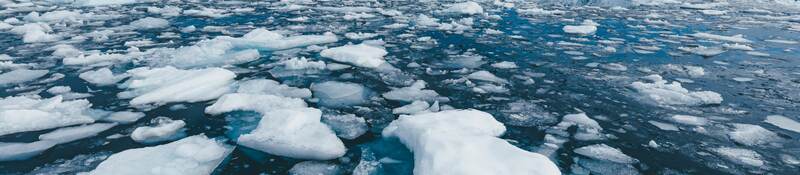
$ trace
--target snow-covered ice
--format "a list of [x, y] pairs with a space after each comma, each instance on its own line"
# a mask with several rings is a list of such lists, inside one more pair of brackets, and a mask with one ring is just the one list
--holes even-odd
[[768, 117], [767, 115], [765, 122], [771, 124], [780, 128], [800, 133], [800, 122], [797, 122], [797, 121], [784, 116], [778, 115], [769, 115]]
[[93, 170], [84, 174], [91, 175], [116, 174], [124, 175], [163, 174], [211, 174], [214, 169], [222, 162], [233, 149], [232, 147], [213, 139], [209, 139], [204, 135], [196, 135], [166, 144], [148, 147], [132, 149], [127, 150], [111, 155]]
[[142, 143], [153, 143], [172, 140], [178, 139], [185, 136], [185, 128], [186, 123], [181, 120], [173, 120], [164, 117], [160, 117], [155, 119], [155, 126], [144, 126], [136, 128], [131, 134], [131, 137], [134, 141]]
[[132, 77], [119, 87], [129, 89], [118, 94], [118, 98], [131, 98], [130, 104], [135, 105], [158, 104], [163, 104], [173, 102], [196, 102], [214, 99], [230, 91], [230, 85], [233, 81], [236, 75], [232, 72], [225, 69], [219, 68], [196, 69], [184, 70], [171, 67], [154, 68], [144, 67], [127, 71]]
[[414, 115], [402, 115], [383, 130], [383, 137], [396, 137], [414, 153], [414, 174], [421, 174], [557, 174], [562, 174], [553, 162], [543, 155], [522, 150], [497, 137], [503, 134], [506, 129], [504, 125], [494, 120], [491, 114], [476, 110], [452, 110]]
[[659, 104], [672, 105], [688, 105], [692, 106], [714, 104], [720, 104], [723, 100], [722, 96], [718, 93], [710, 91], [690, 91], [682, 86], [680, 82], [674, 81], [670, 83], [659, 75], [650, 75], [643, 78], [653, 82], [651, 83], [637, 81], [632, 83], [629, 85], [643, 96]]
[[342, 157], [345, 153], [346, 149], [342, 141], [338, 139], [333, 131], [327, 126], [320, 122], [322, 114], [320, 110], [312, 108], [296, 108], [292, 109], [278, 109], [268, 113], [264, 113], [258, 127], [250, 133], [239, 136], [238, 143], [241, 145], [272, 154], [300, 159], [327, 160]]
[[356, 66], [370, 68], [377, 68], [385, 64], [389, 64], [383, 59], [388, 53], [386, 50], [377, 46], [373, 46], [361, 43], [357, 45], [348, 45], [331, 48], [323, 50], [320, 54], [323, 57], [329, 58], [339, 62], [348, 63]]
[[369, 95], [370, 97], [371, 92], [362, 85], [353, 83], [346, 82], [330, 81], [319, 83], [313, 84], [310, 89], [313, 91], [314, 97], [319, 99], [319, 104], [323, 106], [336, 107], [344, 107], [354, 105], [358, 105], [367, 103]]
[[574, 150], [575, 153], [595, 159], [600, 160], [612, 161], [613, 162], [627, 164], [637, 163], [637, 160], [623, 153], [619, 149], [611, 147], [605, 144], [594, 144], [596, 145], [591, 145], [578, 148]]
[[77, 100], [65, 101], [62, 96], [57, 96], [50, 98], [34, 98], [26, 96], [13, 96], [0, 99], [0, 136], [10, 134], [21, 132], [42, 130], [59, 127], [72, 125], [90, 123], [94, 122], [96, 118], [91, 113], [91, 108], [92, 104], [86, 100]]

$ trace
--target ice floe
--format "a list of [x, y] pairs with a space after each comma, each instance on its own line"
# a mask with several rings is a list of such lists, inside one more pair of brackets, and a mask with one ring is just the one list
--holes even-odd
[[675, 81], [670, 83], [659, 75], [650, 75], [643, 78], [652, 81], [652, 83], [640, 82], [641, 81], [633, 82], [630, 86], [642, 95], [659, 104], [672, 105], [684, 105], [695, 106], [713, 104], [720, 104], [723, 100], [722, 96], [718, 93], [710, 91], [690, 91], [682, 87], [681, 83]]
[[746, 149], [739, 148], [725, 147], [720, 147], [712, 149], [713, 151], [724, 158], [729, 160], [738, 164], [753, 166], [763, 166], [765, 163], [760, 154], [754, 151]]
[[556, 165], [545, 156], [520, 149], [497, 137], [503, 134], [506, 130], [502, 123], [497, 122], [490, 114], [476, 110], [451, 110], [438, 112], [414, 115], [402, 115], [383, 130], [383, 137], [396, 137], [414, 153], [414, 174], [561, 174]]
[[320, 121], [322, 114], [320, 110], [312, 108], [296, 108], [292, 109], [280, 109], [274, 110], [268, 113], [264, 113], [258, 127], [250, 133], [241, 135], [238, 140], [238, 144], [276, 155], [284, 156], [301, 159], [326, 160], [337, 158], [343, 156], [346, 150], [344, 144], [339, 140], [331, 129]]
[[734, 127], [732, 132], [728, 133], [729, 138], [738, 143], [745, 145], [752, 146], [766, 144], [775, 142], [779, 140], [779, 138], [777, 134], [762, 127], [757, 125], [747, 124], [740, 124], [736, 123], [731, 125]]
[[764, 122], [771, 124], [780, 128], [800, 133], [800, 122], [798, 122], [787, 117], [779, 115], [769, 115]]
[[405, 102], [422, 101], [432, 102], [437, 100], [445, 102], [449, 100], [445, 97], [439, 97], [439, 95], [436, 91], [432, 90], [424, 89], [427, 85], [426, 81], [416, 80], [411, 86], [394, 89], [388, 92], [382, 94], [383, 97], [390, 100], [405, 101]]
[[221, 68], [213, 68], [184, 70], [171, 67], [153, 68], [143, 67], [130, 70], [128, 72], [131, 76], [129, 80], [118, 86], [127, 90], [118, 94], [118, 98], [131, 99], [130, 105], [163, 104], [173, 102], [196, 102], [215, 99], [220, 96], [230, 91], [230, 85], [233, 81], [236, 75], [232, 72]]
[[323, 106], [334, 107], [345, 107], [347, 106], [364, 104], [368, 102], [371, 92], [362, 85], [354, 83], [343, 82], [333, 81], [326, 81], [328, 82], [316, 83], [309, 88], [313, 91], [314, 97], [319, 99], [319, 104]]
[[128, 77], [128, 75], [126, 74], [114, 75], [110, 69], [108, 68], [101, 68], [101, 69], [89, 71], [84, 72], [79, 74], [79, 78], [80, 78], [86, 81], [95, 85], [102, 86], [104, 86], [113, 85], [122, 80]]
[[153, 143], [178, 139], [182, 137], [186, 136], [184, 126], [187, 124], [181, 120], [172, 120], [168, 118], [164, 117], [159, 117], [154, 119], [155, 126], [145, 126], [139, 127], [133, 130], [131, 137], [134, 141], [142, 143]]
[[383, 57], [389, 53], [385, 49], [375, 46], [368, 45], [363, 43], [356, 45], [348, 45], [331, 48], [323, 50], [320, 54], [323, 57], [329, 58], [339, 62], [347, 63], [352, 64], [356, 66], [370, 68], [377, 68], [385, 64], [387, 64]]
[[638, 163], [638, 160], [629, 156], [624, 154], [621, 150], [609, 146], [605, 144], [594, 144], [596, 145], [591, 145], [578, 148], [572, 151], [578, 154], [599, 160], [603, 160], [610, 161], [618, 163], [627, 164]]
[[594, 22], [590, 20], [586, 20], [580, 25], [567, 25], [562, 28], [562, 30], [566, 33], [574, 34], [587, 35], [594, 34], [597, 30], [597, 23]]
[[233, 149], [233, 148], [218, 141], [210, 139], [203, 135], [196, 135], [172, 142], [167, 144], [126, 150], [112, 155], [102, 162], [93, 170], [84, 174], [91, 175], [115, 174], [126, 175], [159, 174], [211, 174], [216, 167], [222, 162]]
[[11, 71], [0, 74], [0, 86], [5, 86], [17, 84], [31, 81], [42, 77], [49, 73], [49, 71], [47, 70], [38, 70], [20, 69], [19, 69]]
[[10, 134], [21, 132], [42, 130], [59, 127], [72, 125], [90, 123], [94, 122], [96, 118], [92, 114], [91, 103], [86, 100], [80, 100], [64, 101], [62, 96], [57, 96], [50, 98], [39, 99], [26, 96], [13, 96], [0, 99], [0, 136]]
[[467, 2], [457, 3], [449, 5], [449, 7], [443, 10], [443, 12], [450, 13], [454, 13], [471, 15], [483, 13], [483, 9], [480, 4], [479, 4], [475, 2], [469, 1]]

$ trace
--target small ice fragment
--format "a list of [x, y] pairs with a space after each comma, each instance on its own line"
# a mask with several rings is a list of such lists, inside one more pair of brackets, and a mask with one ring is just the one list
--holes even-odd
[[142, 143], [153, 143], [165, 141], [173, 140], [186, 136], [184, 126], [187, 124], [181, 120], [172, 120], [168, 118], [164, 117], [160, 117], [153, 120], [157, 122], [155, 126], [145, 126], [136, 128], [131, 134], [131, 137], [134, 141]]
[[338, 136], [342, 138], [351, 140], [356, 138], [362, 135], [367, 132], [368, 128], [367, 124], [364, 118], [359, 117], [353, 114], [336, 115], [332, 114], [326, 114], [322, 115], [321, 122], [327, 124]]
[[763, 166], [765, 162], [761, 159], [761, 155], [754, 151], [740, 148], [722, 147], [711, 149], [719, 155], [728, 160], [738, 164], [753, 166], [758, 167]]
[[783, 129], [800, 133], [800, 122], [798, 122], [787, 117], [779, 115], [771, 115], [767, 116], [764, 122], [768, 123]]
[[113, 75], [113, 74], [110, 69], [106, 68], [102, 68], [100, 69], [91, 71], [87, 71], [80, 74], [79, 73], [79, 78], [80, 78], [90, 83], [100, 86], [112, 85], [127, 77], [127, 75]]
[[710, 91], [690, 91], [682, 87], [680, 82], [676, 82], [668, 83], [668, 81], [663, 79], [660, 75], [650, 75], [643, 78], [653, 81], [653, 83], [647, 83], [638, 81], [634, 82], [630, 85], [633, 89], [637, 90], [640, 94], [660, 104], [673, 105], [680, 105], [697, 106], [711, 104], [719, 104], [723, 101], [722, 96], [718, 93]]
[[349, 63], [357, 66], [369, 68], [378, 68], [383, 64], [387, 64], [383, 57], [389, 53], [384, 49], [379, 47], [368, 45], [362, 43], [357, 45], [348, 45], [342, 46], [326, 49], [320, 52], [321, 56], [345, 63]]
[[343, 107], [363, 104], [367, 103], [369, 99], [370, 91], [363, 86], [359, 84], [345, 82], [331, 81], [325, 82], [312, 84], [310, 88], [313, 91], [314, 97], [319, 98], [319, 104], [323, 106], [336, 107]]
[[683, 124], [688, 125], [700, 126], [705, 125], [708, 123], [708, 120], [704, 118], [695, 116], [685, 115], [673, 115], [671, 118], [672, 121]]
[[467, 78], [471, 79], [478, 80], [493, 82], [501, 84], [505, 84], [509, 83], [508, 80], [498, 77], [491, 73], [487, 71], [476, 71], [478, 72], [474, 72], [468, 75]]
[[727, 134], [734, 141], [738, 143], [750, 146], [760, 145], [775, 142], [779, 140], [779, 138], [777, 134], [762, 127], [757, 125], [745, 124], [733, 124], [735, 130]]
[[483, 9], [480, 4], [470, 1], [466, 1], [468, 2], [457, 3], [449, 5], [449, 7], [442, 12], [450, 13], [454, 13], [470, 15], [478, 14], [483, 13]]
[[114, 123], [96, 123], [93, 124], [63, 128], [58, 129], [39, 136], [39, 139], [45, 141], [51, 141], [57, 143], [65, 143], [94, 136], [117, 125]]
[[145, 115], [145, 114], [141, 112], [119, 111], [121, 112], [116, 112], [112, 113], [107, 117], [100, 120], [114, 122], [122, 124], [127, 124], [132, 123], [146, 116]]
[[578, 148], [572, 151], [578, 154], [592, 158], [598, 160], [604, 160], [619, 163], [626, 164], [630, 164], [637, 163], [638, 160], [629, 156], [625, 154], [620, 150], [616, 148], [611, 147], [605, 144], [594, 144], [596, 145], [591, 145]]

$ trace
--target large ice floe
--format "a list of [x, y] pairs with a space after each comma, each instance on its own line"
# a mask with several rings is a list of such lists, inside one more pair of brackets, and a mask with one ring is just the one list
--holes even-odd
[[714, 104], [720, 104], [723, 100], [722, 96], [718, 93], [710, 91], [690, 91], [682, 86], [680, 82], [674, 81], [670, 83], [659, 75], [650, 75], [643, 78], [652, 82], [653, 83], [641, 82], [642, 81], [633, 82], [630, 86], [648, 99], [653, 101], [658, 104], [673, 105], [687, 105], [692, 106]]
[[154, 68], [144, 67], [127, 71], [132, 77], [118, 87], [128, 89], [117, 96], [124, 99], [131, 99], [130, 105], [163, 104], [173, 102], [196, 102], [215, 99], [220, 96], [230, 91], [230, 85], [233, 81], [236, 75], [232, 72], [221, 68], [213, 68], [184, 70], [171, 67]]
[[211, 174], [214, 169], [222, 162], [233, 149], [233, 148], [213, 139], [210, 139], [203, 135], [196, 135], [166, 144], [149, 147], [132, 149], [127, 150], [111, 155], [93, 170], [83, 174], [90, 175], [119, 174], [122, 175], [137, 175], [150, 174], [154, 175], [169, 174]]
[[[236, 93], [228, 94], [221, 97], [212, 105], [205, 109], [206, 113], [213, 114], [220, 114], [235, 111], [255, 111], [262, 115], [257, 127], [253, 130], [238, 137], [237, 143], [241, 145], [271, 154], [301, 159], [327, 160], [340, 157], [345, 154], [346, 149], [343, 143], [329, 127], [321, 122], [322, 112], [318, 109], [306, 107], [306, 103], [301, 99], [292, 97], [307, 97], [308, 90], [270, 83], [271, 80], [251, 80], [244, 83], [251, 85], [240, 86]], [[286, 93], [289, 97], [283, 96], [277, 96], [285, 93], [274, 93], [278, 90], [269, 87], [278, 87], [286, 92], [297, 92], [295, 93]]]
[[321, 35], [305, 35], [289, 36], [273, 31], [259, 28], [251, 31], [241, 37], [236, 37], [222, 36], [207, 40], [202, 40], [194, 45], [177, 48], [160, 48], [149, 51], [140, 59], [148, 62], [152, 65], [167, 65], [181, 68], [202, 67], [218, 66], [244, 63], [252, 61], [257, 59], [261, 56], [259, 51], [276, 51], [311, 45], [329, 43], [338, 41], [338, 39], [334, 34], [328, 33]]
[[504, 140], [497, 137], [503, 134], [506, 129], [504, 125], [493, 118], [491, 114], [477, 110], [472, 109], [468, 110], [452, 110], [414, 115], [402, 115], [383, 130], [384, 137], [396, 137], [414, 153], [414, 174], [421, 174], [544, 174], [562, 174], [553, 162], [541, 154], [529, 152], [514, 146]]
[[377, 68], [386, 64], [387, 64], [383, 57], [388, 54], [383, 48], [376, 46], [368, 45], [363, 43], [356, 45], [348, 45], [331, 48], [322, 51], [320, 54], [323, 57], [329, 58], [340, 62], [352, 64], [356, 66], [370, 68]]
[[72, 125], [90, 123], [94, 122], [98, 117], [92, 113], [91, 104], [88, 100], [77, 100], [65, 101], [62, 96], [57, 96], [49, 98], [37, 98], [26, 96], [14, 96], [0, 99], [0, 136], [10, 134], [21, 132], [41, 130]]

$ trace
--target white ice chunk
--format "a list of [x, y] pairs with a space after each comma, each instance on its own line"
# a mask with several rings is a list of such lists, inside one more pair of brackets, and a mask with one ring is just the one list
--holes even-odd
[[494, 119], [492, 115], [478, 110], [451, 110], [438, 112], [414, 115], [402, 115], [383, 130], [383, 137], [396, 137], [414, 153], [414, 174], [458, 174], [467, 175], [474, 174], [478, 175], [489, 174], [525, 175], [534, 174], [542, 175], [555, 174], [561, 174], [557, 166], [545, 156], [520, 149], [499, 138], [505, 131], [505, 126]]
[[46, 70], [36, 70], [22, 69], [18, 69], [8, 72], [7, 72], [0, 74], [0, 86], [4, 86], [22, 83], [34, 80], [42, 77], [46, 75], [50, 71]]
[[744, 38], [743, 35], [739, 35], [727, 36], [713, 34], [701, 32], [697, 32], [699, 33], [690, 34], [690, 36], [698, 38], [714, 40], [723, 41], [725, 41], [737, 43], [750, 43], [751, 41], [747, 39]]
[[285, 67], [286, 69], [291, 70], [313, 69], [322, 70], [326, 69], [327, 67], [326, 63], [322, 61], [311, 61], [304, 57], [300, 57], [302, 58], [292, 58], [285, 61], [281, 62]]
[[28, 23], [23, 25], [14, 27], [9, 31], [22, 36], [24, 43], [28, 43], [49, 42], [60, 40], [60, 36], [53, 34], [49, 33], [52, 32], [52, 28], [48, 24], [42, 23]]
[[777, 134], [757, 125], [745, 124], [731, 124], [734, 126], [734, 130], [727, 135], [734, 141], [738, 143], [746, 145], [751, 146], [766, 144], [778, 141], [779, 138]]
[[724, 48], [720, 47], [711, 47], [701, 46], [698, 46], [694, 47], [678, 47], [678, 50], [695, 54], [707, 57], [718, 55], [725, 52], [726, 51]]
[[468, 79], [479, 80], [493, 82], [501, 84], [505, 84], [509, 83], [508, 80], [498, 77], [495, 75], [487, 71], [482, 71], [484, 70], [480, 71], [477, 71], [472, 73], [467, 76]]
[[651, 120], [647, 122], [655, 126], [661, 130], [668, 131], [679, 131], [679, 128], [673, 124], [665, 123]]
[[359, 84], [344, 82], [330, 81], [325, 82], [312, 84], [310, 88], [313, 92], [314, 96], [319, 99], [319, 104], [323, 106], [336, 107], [343, 107], [347, 106], [364, 104], [369, 101], [368, 97], [370, 93], [365, 87]]
[[210, 139], [203, 135], [196, 135], [163, 145], [142, 148], [130, 149], [114, 154], [109, 157], [86, 175], [105, 175], [109, 174], [122, 175], [155, 175], [178, 174], [209, 175], [218, 166], [233, 149], [233, 148], [220, 142]]
[[735, 163], [745, 165], [753, 166], [758, 167], [763, 166], [765, 162], [761, 159], [761, 155], [754, 151], [746, 149], [739, 148], [723, 147], [718, 148], [714, 148], [713, 151], [724, 158]]
[[187, 124], [181, 120], [173, 120], [164, 117], [160, 117], [156, 119], [156, 126], [144, 126], [136, 128], [131, 134], [131, 137], [134, 141], [142, 143], [153, 143], [177, 139], [185, 136], [185, 132], [184, 126]]
[[79, 6], [103, 6], [116, 5], [120, 5], [136, 3], [142, 0], [75, 0], [72, 4]]
[[720, 104], [723, 100], [721, 95], [715, 92], [709, 91], [690, 91], [682, 87], [680, 83], [676, 81], [668, 84], [668, 80], [664, 80], [660, 75], [652, 75], [644, 77], [654, 82], [652, 83], [647, 83], [638, 81], [634, 82], [630, 85], [633, 89], [637, 90], [640, 94], [659, 104], [672, 105], [682, 105], [695, 106], [711, 104]]
[[309, 98], [313, 95], [309, 89], [292, 87], [285, 85], [273, 80], [265, 79], [255, 79], [253, 80], [248, 80], [240, 83], [237, 92], [239, 93], [264, 94], [280, 96], [298, 98]]
[[149, 17], [139, 19], [130, 23], [130, 26], [134, 28], [135, 29], [153, 29], [164, 28], [169, 27], [169, 23], [170, 22], [165, 19]]
[[708, 122], [708, 120], [704, 118], [695, 116], [687, 115], [673, 115], [671, 118], [672, 121], [683, 124], [687, 125], [702, 126], [707, 124]]
[[568, 114], [563, 117], [561, 122], [560, 122], [555, 126], [551, 128], [551, 129], [563, 132], [566, 132], [567, 129], [573, 126], [577, 126], [578, 130], [574, 136], [577, 140], [600, 140], [604, 138], [602, 133], [603, 129], [598, 122], [593, 119], [589, 118], [585, 113], [580, 113], [576, 114]]
[[780, 128], [800, 133], [800, 122], [798, 122], [787, 117], [779, 115], [769, 115], [768, 117], [767, 115], [765, 122], [771, 124]]
[[343, 115], [322, 115], [321, 122], [327, 124], [338, 136], [342, 138], [351, 140], [356, 138], [364, 134], [369, 129], [364, 118], [359, 117], [353, 114], [345, 114]]
[[324, 124], [320, 122], [322, 111], [312, 108], [295, 108], [293, 109], [279, 109], [264, 114], [257, 128], [250, 133], [241, 135], [238, 140], [239, 144], [245, 146], [272, 154], [300, 159], [327, 160], [342, 157], [345, 153], [346, 149], [342, 141], [338, 139], [333, 131]]
[[320, 52], [320, 55], [323, 57], [329, 58], [337, 61], [351, 64], [362, 67], [371, 68], [378, 68], [383, 64], [387, 64], [383, 57], [389, 53], [383, 48], [378, 47], [365, 44], [364, 43], [356, 45], [348, 45], [342, 46], [326, 49]]
[[469, 1], [467, 2], [457, 3], [449, 5], [449, 7], [442, 12], [450, 13], [454, 13], [471, 15], [483, 13], [483, 9], [480, 4], [479, 4], [475, 2]]
[[127, 124], [132, 123], [146, 116], [144, 113], [140, 112], [120, 111], [121, 112], [116, 112], [112, 113], [107, 117], [106, 117], [101, 120], [107, 121], [114, 122], [122, 124]]
[[205, 112], [209, 114], [216, 115], [237, 110], [252, 111], [258, 112], [264, 114], [269, 113], [274, 110], [290, 108], [302, 108], [306, 107], [306, 103], [302, 99], [284, 97], [272, 95], [237, 93], [230, 94], [227, 94], [221, 97], [212, 105], [206, 108]]
[[109, 64], [129, 61], [130, 57], [126, 55], [113, 53], [99, 53], [95, 52], [95, 53], [84, 54], [80, 54], [76, 56], [66, 57], [62, 60], [65, 65], [84, 65], [105, 64]]
[[169, 48], [155, 49], [155, 51], [151, 52], [152, 56], [144, 59], [156, 65], [167, 65], [184, 68], [195, 67], [206, 67], [245, 63], [251, 61], [258, 59], [260, 55], [259, 51], [273, 51], [282, 50], [318, 44], [331, 43], [339, 40], [334, 34], [328, 33], [321, 35], [309, 35], [287, 36], [268, 30], [259, 28], [253, 30], [241, 37], [237, 38], [226, 36], [221, 36], [213, 39], [201, 41], [194, 45], [175, 49]]
[[426, 111], [430, 106], [430, 103], [423, 101], [415, 101], [410, 104], [393, 109], [392, 112], [394, 114], [415, 114]]
[[289, 175], [334, 175], [341, 174], [341, 168], [337, 165], [329, 162], [317, 161], [305, 161], [295, 164], [289, 171]]
[[512, 69], [517, 68], [519, 67], [515, 64], [517, 63], [506, 61], [501, 61], [503, 62], [494, 63], [490, 66], [501, 69]]
[[230, 91], [229, 87], [236, 75], [232, 72], [221, 68], [214, 68], [183, 70], [172, 67], [153, 68], [145, 67], [129, 70], [128, 72], [132, 77], [119, 87], [129, 89], [117, 95], [121, 98], [132, 98], [130, 105], [161, 104], [173, 102], [196, 102], [214, 99]]
[[598, 160], [603, 160], [608, 161], [625, 164], [630, 164], [637, 163], [638, 160], [629, 156], [625, 154], [620, 150], [616, 148], [611, 147], [605, 144], [594, 144], [596, 145], [591, 145], [578, 148], [572, 151], [578, 154], [592, 158]]
[[418, 80], [409, 87], [397, 88], [383, 94], [381, 95], [385, 98], [391, 100], [410, 102], [417, 101], [426, 101], [431, 102], [435, 101], [439, 99], [439, 95], [436, 91], [432, 90], [426, 90], [428, 89], [423, 90], [426, 86], [426, 81]]
[[62, 128], [40, 135], [38, 139], [43, 140], [52, 141], [58, 143], [65, 143], [94, 136], [117, 125], [114, 123], [98, 123], [92, 124], [72, 127]]
[[63, 101], [63, 96], [57, 96], [46, 99], [38, 99], [25, 96], [14, 96], [0, 99], [0, 136], [14, 133], [41, 130], [59, 127], [79, 124], [92, 123], [95, 119], [89, 115], [91, 104], [86, 100]]
[[597, 30], [597, 28], [598, 24], [590, 20], [584, 20], [584, 22], [580, 25], [567, 25], [562, 28], [562, 30], [566, 33], [583, 35], [587, 35], [594, 34]]
[[79, 73], [79, 78], [80, 78], [86, 81], [95, 85], [101, 86], [112, 85], [128, 77], [129, 76], [125, 74], [121, 75], [113, 75], [112, 71], [108, 68], [102, 68], [100, 69], [91, 71], [87, 71], [80, 74]]
[[6, 143], [0, 142], [0, 162], [4, 161], [23, 160], [28, 159], [35, 156], [48, 149], [56, 145], [56, 143], [51, 141], [35, 141], [37, 142], [25, 143]]

